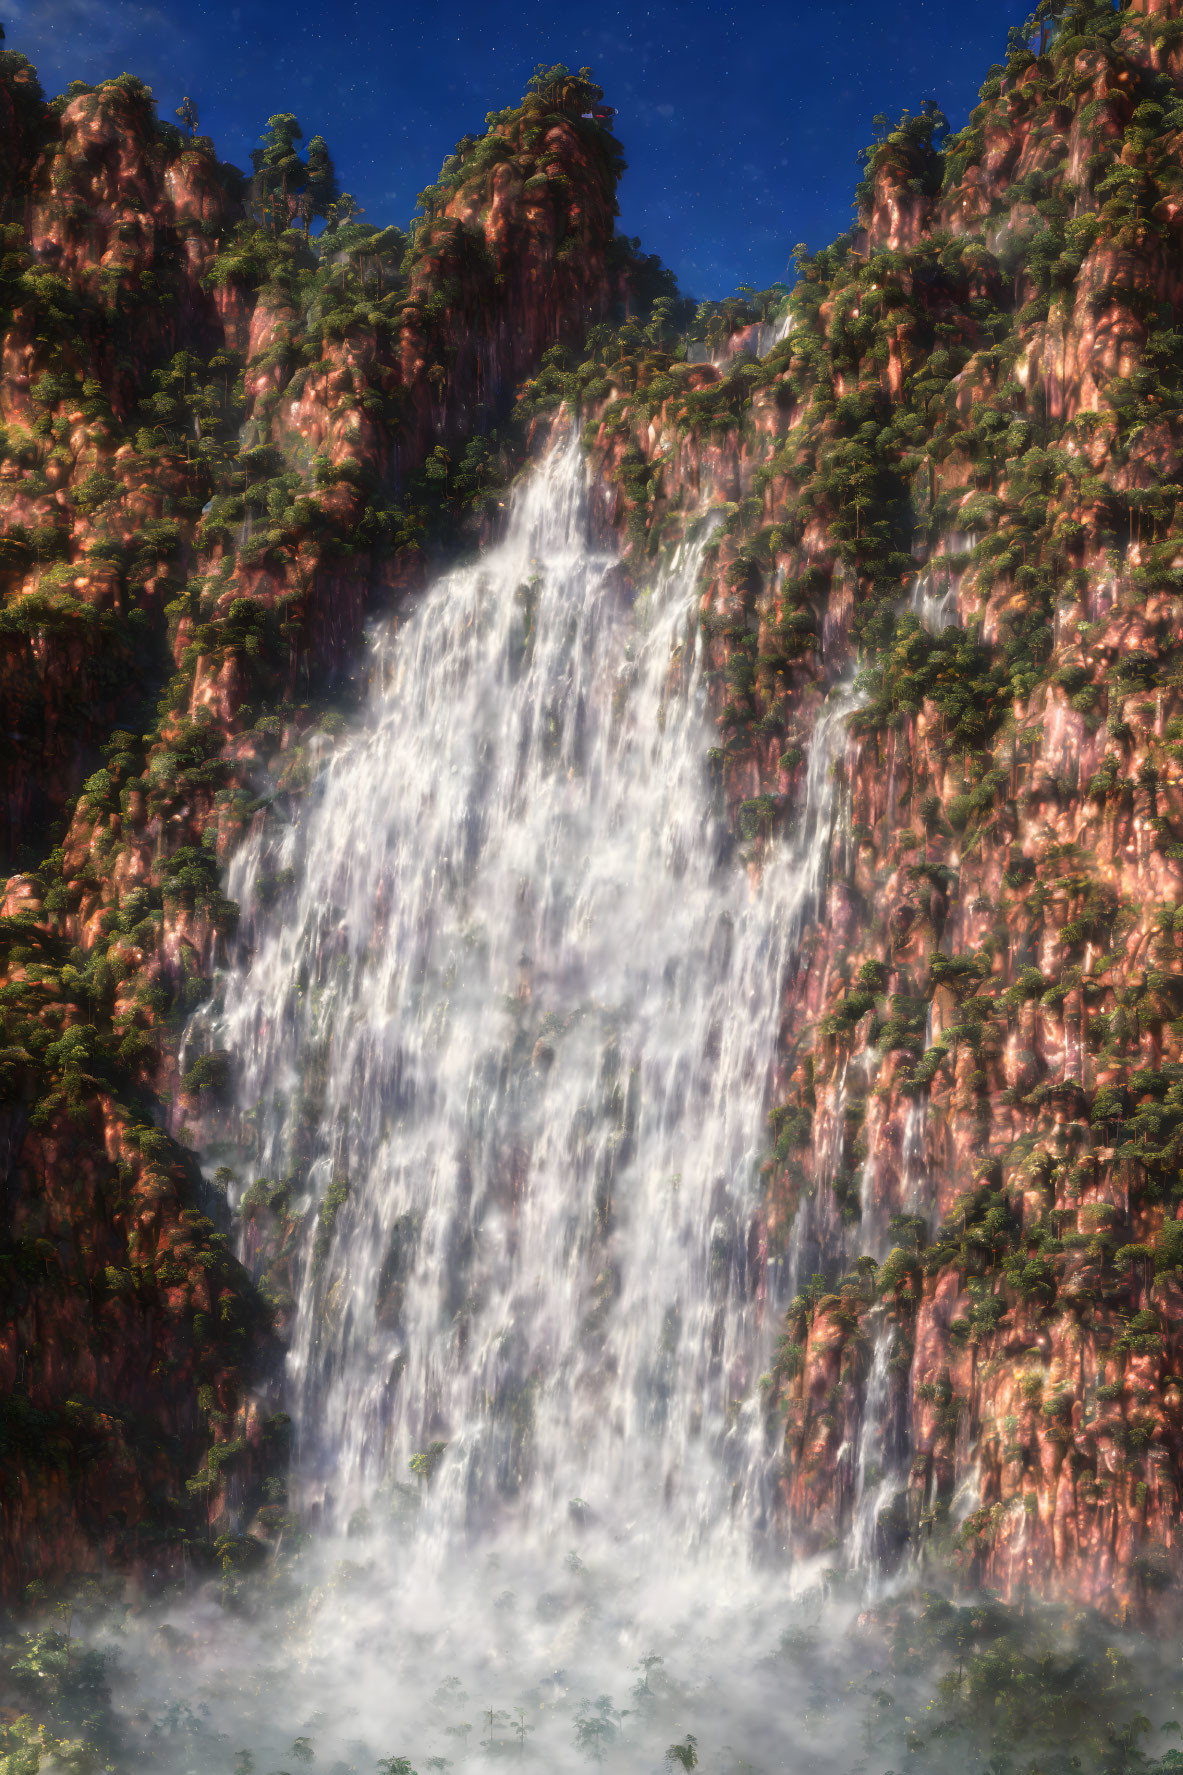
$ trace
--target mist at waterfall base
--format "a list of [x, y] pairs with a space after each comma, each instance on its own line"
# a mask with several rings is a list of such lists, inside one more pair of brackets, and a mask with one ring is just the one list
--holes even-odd
[[[709, 524], [636, 594], [610, 551], [593, 547], [594, 511], [576, 441], [557, 445], [518, 488], [502, 541], [475, 564], [443, 576], [404, 619], [375, 636], [369, 704], [289, 826], [268, 826], [234, 861], [228, 889], [243, 905], [243, 948], [188, 1040], [234, 1054], [238, 1102], [206, 1142], [209, 1169], [230, 1159], [248, 1261], [267, 1263], [251, 1232], [267, 1219], [300, 1229], [283, 1254], [291, 1335], [282, 1403], [294, 1422], [289, 1498], [308, 1539], [227, 1588], [218, 1582], [108, 1628], [126, 1765], [173, 1771], [366, 1771], [401, 1757], [420, 1773], [518, 1760], [542, 1767], [661, 1770], [673, 1745], [711, 1771], [887, 1768], [929, 1693], [932, 1636], [901, 1662], [864, 1608], [879, 1509], [899, 1489], [871, 1403], [859, 1450], [853, 1542], [811, 1567], [788, 1560], [775, 1505], [782, 1427], [760, 1394], [796, 1266], [765, 1246], [759, 1179], [783, 998], [804, 922], [820, 908], [851, 695], [834, 691], [816, 722], [801, 816], [758, 873], [745, 869], [713, 794], [696, 590]], [[844, 1591], [822, 1577], [825, 1564], [861, 1566]]]

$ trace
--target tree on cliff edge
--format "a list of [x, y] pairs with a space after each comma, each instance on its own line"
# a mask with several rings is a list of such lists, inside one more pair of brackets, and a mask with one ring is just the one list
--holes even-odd
[[317, 134], [308, 141], [306, 165], [307, 196], [310, 200], [313, 216], [325, 217], [329, 209], [339, 198], [340, 192], [332, 159], [323, 136]]
[[309, 140], [306, 159], [301, 157], [297, 144], [303, 139], [303, 130], [294, 114], [281, 112], [270, 117], [259, 147], [251, 151], [254, 172], [249, 191], [262, 223], [277, 235], [302, 216], [307, 232], [314, 217], [327, 217], [338, 200], [338, 187], [332, 159], [323, 136], [317, 135]]
[[574, 73], [564, 64], [547, 65], [540, 62], [527, 83], [526, 94], [535, 94], [556, 111], [583, 112], [601, 103], [604, 96], [603, 89], [594, 81], [591, 68], [585, 67]]

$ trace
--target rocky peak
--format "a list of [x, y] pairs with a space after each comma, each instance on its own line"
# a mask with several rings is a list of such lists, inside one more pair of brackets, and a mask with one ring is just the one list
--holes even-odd
[[[1120, 1614], [1169, 1615], [1178, 1564], [1183, 1421], [1178, 1418], [1180, 1196], [1178, 1109], [1183, 966], [1172, 915], [1183, 886], [1176, 671], [1180, 410], [1174, 331], [1183, 265], [1175, 189], [1182, 118], [1161, 74], [1173, 72], [1173, 15], [1084, 6], [1012, 42], [965, 130], [948, 136], [938, 116], [905, 117], [869, 150], [855, 233], [803, 265], [786, 340], [759, 363], [646, 367], [642, 348], [605, 369], [619, 392], [590, 426], [626, 546], [642, 550], [711, 503], [727, 512], [702, 602], [720, 726], [715, 764], [751, 868], [777, 867], [777, 822], [799, 818], [814, 714], [827, 688], [857, 678], [864, 699], [839, 766], [845, 788], [825, 907], [786, 999], [781, 1081], [761, 1238], [793, 1265], [802, 1285], [770, 1387], [785, 1415], [783, 1506], [794, 1544], [810, 1555], [842, 1544], [890, 1566], [902, 1549], [1016, 1598], [1030, 1585]], [[892, 1466], [871, 1519], [854, 1456], [871, 1412]], [[884, 1339], [887, 1381], [871, 1400], [872, 1355]]]
[[0, 934], [4, 989], [5, 1276], [0, 1375], [23, 1431], [0, 1451], [0, 1585], [11, 1595], [33, 1578], [97, 1563], [169, 1565], [162, 1548], [244, 1531], [266, 1472], [282, 1459], [282, 1423], [263, 1421], [271, 1315], [228, 1249], [225, 1202], [201, 1180], [184, 1145], [161, 1132], [168, 1096], [177, 1133], [225, 1074], [218, 1056], [179, 1066], [176, 1037], [236, 917], [219, 889], [218, 864], [249, 825], [258, 789], [285, 772], [325, 695], [352, 675], [367, 612], [418, 582], [426, 525], [482, 524], [505, 466], [493, 433], [546, 350], [581, 336], [623, 293], [624, 264], [613, 245], [618, 145], [584, 116], [587, 82], [532, 93], [451, 156], [410, 239], [335, 217], [323, 242], [277, 222], [209, 143], [158, 123], [149, 91], [128, 75], [46, 105], [24, 58], [0, 54], [0, 189], [5, 255], [0, 273], [0, 690], [7, 712], [5, 851], [28, 868], [10, 880]]

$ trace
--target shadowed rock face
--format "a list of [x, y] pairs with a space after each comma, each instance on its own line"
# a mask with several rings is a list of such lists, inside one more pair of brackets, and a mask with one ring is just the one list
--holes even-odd
[[[1121, 1614], [1169, 1612], [1180, 1568], [1183, 1335], [1180, 1313], [1183, 952], [1175, 921], [1183, 878], [1183, 702], [1180, 697], [1179, 385], [1175, 359], [1183, 254], [1177, 187], [1182, 146], [1178, 8], [1144, 6], [1120, 19], [1086, 7], [1040, 55], [1017, 49], [988, 81], [968, 129], [939, 147], [904, 125], [871, 153], [854, 236], [803, 267], [789, 337], [757, 365], [642, 369], [592, 428], [595, 457], [613, 487], [606, 514], [634, 551], [677, 533], [689, 512], [731, 506], [702, 604], [716, 671], [720, 779], [754, 870], [779, 865], [766, 833], [799, 810], [813, 715], [826, 688], [864, 670], [831, 849], [828, 905], [788, 987], [763, 1237], [790, 1257], [799, 1289], [769, 1389], [785, 1418], [783, 1510], [790, 1541], [803, 1552], [939, 1560], [1015, 1599], [1031, 1588]], [[870, 1494], [858, 1460], [877, 1339], [890, 1340], [875, 1432], [889, 1481], [869, 1538], [854, 1533]]]
[[127, 77], [47, 109], [27, 63], [0, 55], [0, 204], [6, 226], [0, 302], [0, 573], [0, 695], [6, 711], [3, 843], [9, 863], [50, 862], [10, 880], [4, 910], [4, 1197], [0, 1383], [7, 1397], [0, 1450], [0, 1588], [14, 1596], [30, 1579], [110, 1561], [160, 1575], [224, 1535], [245, 1552], [283, 1508], [255, 1519], [263, 1478], [283, 1465], [284, 1422], [265, 1389], [274, 1365], [271, 1312], [230, 1252], [224, 1205], [161, 1126], [172, 1094], [175, 1125], [220, 1078], [217, 1056], [181, 1075], [176, 1040], [236, 914], [217, 889], [217, 862], [246, 828], [269, 763], [298, 751], [309, 695], [329, 692], [354, 669], [366, 610], [420, 581], [422, 552], [392, 529], [394, 507], [432, 450], [458, 457], [469, 437], [500, 422], [545, 349], [581, 337], [625, 292], [613, 239], [619, 148], [580, 116], [583, 89], [536, 96], [450, 160], [406, 261], [316, 259], [298, 230], [272, 239], [246, 217], [241, 175], [218, 161], [211, 142], [158, 126], [148, 91]]

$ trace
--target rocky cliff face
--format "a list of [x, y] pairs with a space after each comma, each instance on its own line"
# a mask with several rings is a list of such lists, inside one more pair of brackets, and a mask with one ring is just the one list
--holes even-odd
[[[211, 145], [159, 129], [142, 89], [125, 79], [46, 110], [18, 57], [0, 67], [5, 197], [0, 683], [17, 717], [8, 763], [10, 855], [25, 865], [5, 905], [6, 1231], [6, 1584], [91, 1558], [119, 1495], [128, 1528], [107, 1533], [108, 1553], [218, 1537], [231, 1563], [283, 1429], [248, 1401], [270, 1351], [268, 1320], [176, 1142], [224, 1076], [225, 1056], [179, 1060], [176, 1035], [234, 921], [217, 871], [267, 792], [298, 792], [311, 730], [329, 735], [366, 610], [418, 583], [432, 523], [495, 516], [499, 425], [519, 384], [522, 418], [578, 403], [608, 525], [637, 564], [722, 506], [701, 607], [720, 734], [712, 761], [749, 869], [783, 867], [776, 838], [801, 815], [814, 720], [833, 686], [852, 697], [825, 899], [788, 986], [763, 1202], [748, 1248], [791, 1266], [798, 1288], [765, 1390], [786, 1536], [800, 1552], [890, 1564], [909, 1553], [1020, 1599], [1031, 1586], [1123, 1615], [1167, 1613], [1183, 1565], [1178, 1528], [1183, 1462], [1183, 933], [1175, 925], [1183, 875], [1179, 303], [1183, 293], [1183, 21], [1173, 0], [1121, 12], [1082, 0], [1020, 32], [959, 135], [925, 111], [869, 151], [857, 230], [800, 266], [788, 334], [759, 360], [757, 327], [690, 363], [669, 300], [614, 332], [607, 323], [640, 274], [611, 232], [619, 154], [575, 86], [536, 93], [448, 160], [406, 254], [345, 228], [331, 251], [259, 228]], [[279, 1274], [285, 1232], [258, 1209], [254, 1229]], [[259, 1531], [284, 1515], [275, 1480]]]
[[425, 531], [465, 500], [471, 517], [496, 500], [496, 433], [520, 380], [548, 349], [578, 338], [626, 293], [628, 255], [612, 237], [619, 148], [585, 112], [598, 91], [577, 80], [541, 88], [463, 143], [427, 194], [413, 241], [347, 221], [316, 247], [298, 227], [278, 232], [251, 213], [240, 174], [218, 162], [211, 143], [158, 124], [149, 92], [129, 76], [46, 103], [26, 61], [0, 54], [0, 281], [0, 691], [5, 707], [5, 850], [12, 868], [1, 922], [4, 1216], [0, 1234], [0, 1496], [0, 1587], [14, 1596], [28, 1580], [109, 1560], [148, 1572], [181, 1571], [188, 1553], [212, 1547], [233, 1568], [283, 1515], [283, 1418], [261, 1409], [274, 1352], [271, 1312], [229, 1250], [225, 1206], [169, 1134], [224, 1078], [225, 1058], [205, 1055], [181, 1072], [177, 1037], [236, 915], [218, 889], [219, 863], [251, 818], [260, 788], [300, 782], [302, 738], [351, 671], [366, 611], [419, 578]]
[[763, 360], [684, 367], [640, 336], [612, 368], [587, 436], [615, 489], [612, 522], [639, 552], [715, 502], [728, 512], [702, 605], [718, 708], [717, 772], [751, 868], [779, 866], [773, 834], [800, 811], [812, 721], [827, 687], [858, 684], [825, 903], [786, 998], [781, 1079], [760, 1240], [793, 1263], [800, 1287], [768, 1386], [771, 1435], [784, 1436], [782, 1502], [791, 1543], [804, 1552], [892, 1561], [906, 1548], [1018, 1599], [1031, 1587], [1123, 1614], [1169, 1610], [1181, 1570], [1183, 1157], [1183, 960], [1177, 914], [1183, 877], [1179, 493], [1183, 17], [1168, 3], [1149, 10], [1072, 5], [1015, 37], [964, 132], [946, 139], [935, 116], [906, 119], [869, 153], [857, 230], [801, 267], [788, 337]]

